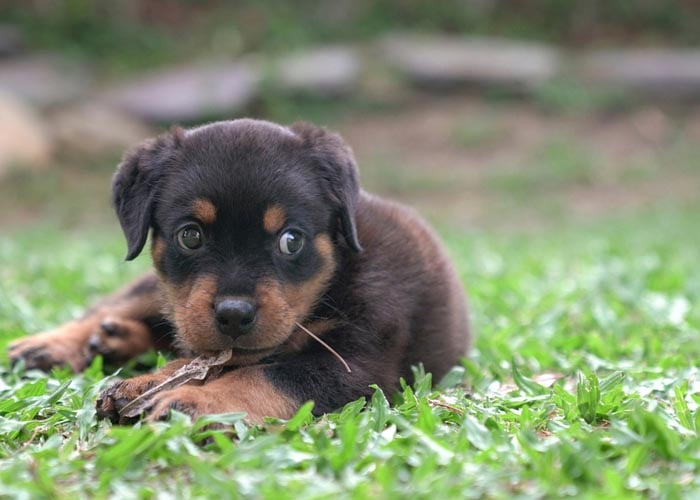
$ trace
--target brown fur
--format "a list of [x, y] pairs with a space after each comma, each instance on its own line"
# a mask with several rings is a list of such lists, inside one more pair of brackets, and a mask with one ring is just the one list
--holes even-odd
[[179, 335], [178, 341], [188, 350], [212, 351], [220, 349], [213, 334], [215, 330], [211, 315], [211, 306], [216, 289], [216, 276], [204, 276], [199, 278], [193, 283], [187, 283], [181, 286], [175, 286], [165, 281], [165, 288], [168, 299], [168, 303], [172, 309], [173, 322], [178, 329]]
[[167, 417], [171, 409], [194, 415], [212, 414], [236, 412], [246, 412], [248, 421], [259, 424], [263, 423], [263, 417], [274, 415], [279, 418], [290, 418], [296, 410], [296, 403], [268, 381], [260, 367], [252, 366], [225, 373], [218, 378], [208, 382], [202, 386], [185, 385], [169, 391], [165, 391], [154, 398], [148, 419], [152, 421]]
[[[188, 359], [178, 359], [167, 364], [156, 372], [142, 375], [117, 382], [101, 393], [97, 401], [97, 407], [106, 413], [113, 415], [118, 415], [121, 409], [131, 401], [140, 395], [166, 380], [166, 379], [189, 361]], [[113, 419], [114, 423], [127, 423], [123, 420]]]
[[[9, 356], [13, 363], [22, 358], [29, 368], [37, 368], [47, 370], [56, 365], [66, 365], [76, 372], [83, 370], [97, 353], [110, 360], [120, 362], [134, 357], [155, 346], [163, 348], [169, 346], [169, 339], [152, 337], [154, 332], [142, 322], [146, 319], [160, 315], [161, 307], [161, 297], [156, 284], [155, 276], [150, 274], [125, 287], [110, 297], [99, 302], [87, 311], [83, 317], [65, 324], [54, 330], [16, 340], [9, 345]], [[120, 339], [107, 342], [105, 327], [111, 323], [119, 322]]]
[[[259, 320], [258, 326], [262, 333], [260, 342], [255, 347], [263, 349], [271, 349], [279, 345], [285, 341], [288, 335], [288, 332], [293, 326], [296, 316], [284, 294], [282, 286], [277, 282], [273, 280], [265, 280], [257, 284], [255, 294], [258, 300]], [[243, 345], [241, 346], [253, 348], [253, 344], [249, 346]]]
[[[219, 378], [159, 393], [146, 413], [151, 420], [161, 418], [174, 408], [196, 417], [208, 413], [246, 411], [250, 421], [260, 422], [264, 416], [289, 417], [304, 401], [313, 400], [315, 414], [331, 411], [356, 398], [371, 395], [373, 383], [388, 391], [396, 388], [399, 378], [411, 380], [411, 366], [421, 363], [438, 380], [466, 353], [469, 343], [466, 305], [461, 283], [436, 235], [413, 211], [361, 192], [353, 153], [338, 135], [308, 124], [296, 124], [288, 128], [266, 122], [245, 119], [215, 123], [186, 131], [179, 129], [152, 140], [126, 154], [113, 180], [113, 203], [127, 241], [127, 260], [133, 259], [143, 250], [150, 232], [156, 272], [102, 302], [80, 319], [57, 330], [13, 343], [10, 353], [12, 360], [24, 359], [28, 366], [45, 368], [67, 363], [76, 371], [85, 367], [91, 351], [129, 358], [152, 344], [159, 348], [164, 329], [177, 335], [175, 344], [183, 358], [154, 374], [123, 381], [103, 391], [97, 403], [98, 416], [118, 422], [120, 408], [169, 375], [192, 356], [232, 349], [234, 357]], [[187, 249], [177, 245], [177, 231], [186, 222], [204, 224], [201, 245]], [[295, 231], [303, 244], [292, 248], [280, 248], [280, 231]], [[351, 370], [296, 325], [308, 328], [341, 356]]]
[[[289, 337], [295, 322], [300, 321], [319, 298], [335, 269], [335, 265], [332, 242], [327, 234], [320, 234], [313, 241], [324, 263], [318, 273], [300, 286], [285, 285], [273, 280], [262, 280], [254, 290], [258, 305], [258, 335], [254, 338], [241, 337], [237, 344], [240, 349], [251, 349], [269, 351], [282, 345]], [[175, 286], [165, 280], [164, 289], [168, 298], [167, 302], [172, 309], [172, 319], [179, 332], [179, 342], [187, 351], [198, 352], [213, 352], [226, 348], [215, 334], [216, 328], [212, 321], [211, 308], [217, 285], [216, 277], [204, 276], [191, 283]], [[249, 354], [244, 351], [234, 354], [233, 364], [246, 365], [256, 362], [267, 353]]]
[[321, 270], [312, 278], [300, 286], [283, 285], [282, 289], [286, 304], [290, 305], [294, 318], [293, 322], [300, 321], [303, 317], [319, 299], [323, 291], [332, 277], [336, 267], [333, 250], [333, 246], [329, 237], [327, 234], [320, 234], [315, 238], [314, 243], [323, 260], [323, 264]]
[[266, 231], [271, 234], [277, 233], [284, 225], [286, 217], [283, 207], [275, 204], [266, 209], [263, 219], [263, 226]]
[[206, 199], [196, 199], [193, 205], [193, 213], [195, 217], [205, 224], [213, 224], [215, 221], [217, 212], [216, 208], [212, 202]]
[[121, 362], [132, 359], [156, 346], [156, 342], [150, 334], [148, 325], [141, 321], [111, 316], [106, 316], [100, 324], [100, 328], [90, 337], [89, 346], [92, 355], [100, 354], [111, 361]]
[[41, 334], [16, 340], [9, 345], [9, 354], [11, 359], [30, 359], [30, 367], [47, 370], [56, 364], [56, 360], [60, 360], [61, 364], [69, 366], [75, 372], [83, 370], [87, 364], [87, 358], [84, 352], [86, 344], [93, 333], [99, 329], [101, 318], [95, 315], [70, 322], [55, 329]]

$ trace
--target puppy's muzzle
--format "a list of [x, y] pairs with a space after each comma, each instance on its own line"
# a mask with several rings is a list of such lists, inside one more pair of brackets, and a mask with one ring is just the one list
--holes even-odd
[[251, 299], [243, 297], [228, 297], [217, 300], [214, 304], [214, 313], [218, 330], [224, 335], [234, 339], [251, 332], [256, 322], [257, 309], [256, 305]]

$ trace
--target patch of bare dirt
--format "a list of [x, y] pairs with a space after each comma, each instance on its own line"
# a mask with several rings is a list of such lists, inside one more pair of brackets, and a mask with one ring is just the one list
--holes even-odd
[[431, 219], [462, 225], [495, 224], [509, 226], [538, 225], [563, 216], [590, 217], [641, 209], [657, 203], [680, 203], [700, 199], [700, 110], [669, 111], [653, 107], [642, 108], [619, 114], [593, 113], [585, 115], [552, 114], [525, 103], [490, 103], [469, 98], [452, 96], [443, 99], [419, 102], [401, 111], [385, 116], [356, 116], [339, 125], [339, 129], [353, 147], [361, 167], [364, 182], [368, 188], [414, 204]]
[[[625, 113], [551, 114], [527, 103], [492, 102], [461, 96], [440, 98], [414, 98], [399, 111], [352, 115], [335, 125], [355, 150], [366, 189], [412, 204], [435, 222], [466, 227], [484, 225], [523, 228], [569, 217], [591, 218], [641, 209], [657, 203], [683, 203], [700, 199], [700, 109], [670, 111], [653, 107], [639, 108]], [[111, 168], [101, 165], [95, 168], [58, 166], [43, 176], [11, 175], [0, 184], [0, 226], [15, 226], [48, 220], [67, 225], [114, 223], [108, 200]]]

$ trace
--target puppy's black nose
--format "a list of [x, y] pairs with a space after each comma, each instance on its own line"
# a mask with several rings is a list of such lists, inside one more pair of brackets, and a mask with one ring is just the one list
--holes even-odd
[[235, 338], [250, 332], [255, 322], [257, 309], [255, 304], [251, 300], [243, 298], [225, 298], [215, 303], [214, 310], [218, 328], [222, 334]]

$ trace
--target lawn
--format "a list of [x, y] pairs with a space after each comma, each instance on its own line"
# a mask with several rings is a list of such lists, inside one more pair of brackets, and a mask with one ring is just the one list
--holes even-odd
[[[292, 420], [250, 428], [235, 413], [194, 423], [176, 413], [168, 423], [122, 427], [96, 421], [93, 408], [96, 394], [108, 381], [98, 361], [80, 377], [61, 371], [46, 374], [9, 369], [4, 356], [0, 370], [0, 496], [14, 498], [192, 498], [330, 498], [593, 497], [597, 498], [694, 497], [700, 493], [700, 411], [700, 341], [700, 258], [700, 230], [696, 207], [667, 206], [591, 223], [574, 223], [522, 232], [442, 230], [469, 293], [476, 340], [470, 355], [441, 382], [419, 372], [417, 383], [398, 394], [375, 393], [370, 401], [355, 401], [335, 413], [314, 419], [307, 404]], [[124, 264], [124, 245], [117, 231], [91, 229], [67, 232], [36, 228], [8, 230], [0, 241], [0, 348], [18, 335], [47, 328], [78, 314], [83, 305], [147, 268], [147, 258]], [[203, 427], [212, 419], [233, 424], [234, 439]]]

